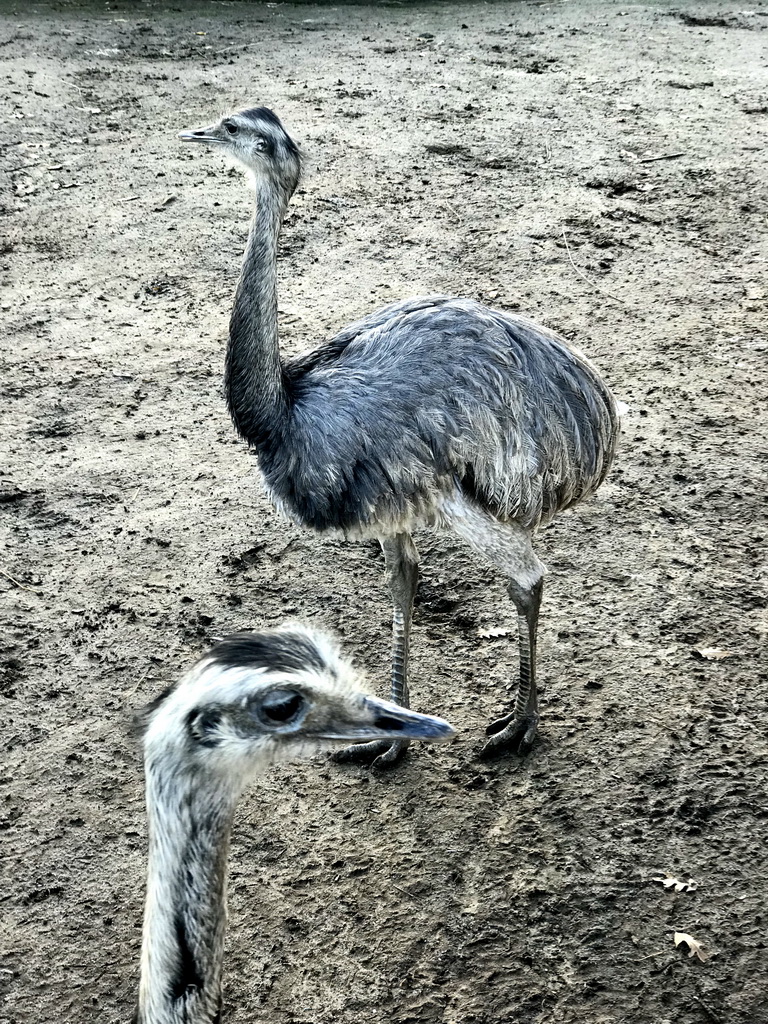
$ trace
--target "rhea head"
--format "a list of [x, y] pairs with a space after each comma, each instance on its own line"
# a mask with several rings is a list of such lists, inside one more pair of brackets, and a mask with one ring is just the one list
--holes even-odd
[[324, 634], [296, 625], [260, 634], [246, 633], [231, 635], [210, 651], [181, 682], [161, 696], [144, 713], [147, 760], [161, 770], [170, 768], [171, 763], [187, 772], [203, 771], [234, 781], [239, 791], [250, 774], [272, 762], [290, 760], [346, 740], [367, 740], [385, 737], [407, 737], [442, 740], [454, 734], [450, 726], [443, 720], [420, 715], [361, 691], [358, 675]]
[[184, 141], [205, 143], [217, 147], [247, 168], [257, 182], [266, 180], [290, 197], [297, 187], [301, 171], [301, 161], [298, 147], [287, 133], [278, 117], [269, 108], [257, 107], [230, 114], [213, 125], [201, 129], [182, 131], [179, 136]]

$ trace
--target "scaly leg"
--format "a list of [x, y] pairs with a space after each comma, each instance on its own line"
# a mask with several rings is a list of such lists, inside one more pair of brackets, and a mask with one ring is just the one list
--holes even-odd
[[[391, 679], [391, 700], [405, 707], [409, 707], [408, 668], [409, 644], [413, 606], [418, 580], [418, 554], [410, 534], [403, 533], [380, 541], [385, 559], [386, 573], [394, 605], [393, 622], [393, 645]], [[390, 743], [378, 741], [353, 745], [331, 755], [333, 760], [340, 763], [350, 762], [371, 764], [378, 769], [392, 767], [399, 761], [409, 744], [409, 740], [397, 740]]]
[[508, 577], [508, 592], [517, 610], [519, 641], [519, 679], [514, 708], [509, 714], [490, 724], [487, 730], [489, 738], [480, 752], [482, 757], [494, 756], [509, 750], [522, 754], [527, 753], [535, 738], [539, 719], [536, 683], [536, 643], [538, 619], [543, 587], [544, 567], [533, 550], [530, 530], [513, 522], [502, 522], [460, 496], [445, 504], [443, 511], [453, 529]]
[[490, 757], [509, 750], [522, 754], [529, 752], [535, 738], [539, 719], [536, 680], [536, 648], [538, 617], [543, 588], [543, 579], [539, 579], [534, 585], [526, 588], [513, 581], [508, 586], [508, 592], [517, 609], [519, 640], [519, 680], [513, 712], [491, 723], [486, 731], [489, 738], [480, 753], [480, 757]]

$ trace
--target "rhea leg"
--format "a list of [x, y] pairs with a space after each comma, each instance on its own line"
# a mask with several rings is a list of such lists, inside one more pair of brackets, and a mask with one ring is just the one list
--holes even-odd
[[513, 522], [502, 522], [461, 497], [445, 506], [444, 512], [453, 529], [508, 577], [508, 592], [517, 612], [519, 643], [519, 678], [513, 710], [505, 716], [491, 723], [487, 730], [489, 738], [480, 752], [485, 757], [511, 750], [523, 754], [529, 750], [535, 738], [539, 719], [536, 680], [536, 646], [538, 621], [545, 569], [533, 550], [530, 530]]
[[508, 584], [508, 592], [517, 610], [519, 641], [519, 681], [513, 711], [490, 724], [486, 731], [489, 738], [481, 751], [481, 757], [488, 757], [511, 749], [524, 754], [531, 748], [536, 735], [539, 718], [536, 679], [536, 648], [538, 617], [543, 588], [543, 578], [530, 587], [520, 586], [516, 580]]
[[[413, 607], [418, 580], [418, 553], [410, 535], [403, 533], [381, 540], [385, 560], [386, 574], [393, 602], [393, 642], [391, 676], [391, 701], [409, 708], [408, 670], [409, 644]], [[398, 740], [391, 743], [379, 741], [354, 745], [332, 754], [332, 759], [338, 762], [370, 763], [379, 768], [391, 767], [399, 761], [409, 744], [409, 740]]]

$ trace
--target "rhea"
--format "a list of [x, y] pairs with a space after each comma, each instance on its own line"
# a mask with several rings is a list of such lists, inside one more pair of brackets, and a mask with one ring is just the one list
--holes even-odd
[[390, 741], [404, 737], [442, 741], [453, 735], [452, 727], [441, 719], [419, 714], [361, 691], [357, 675], [326, 636], [298, 625], [268, 632], [232, 634], [210, 650], [177, 685], [161, 695], [143, 713], [146, 797], [149, 826], [149, 858], [137, 1024], [204, 1024], [220, 1020], [222, 960], [226, 921], [227, 864], [232, 820], [239, 797], [250, 780], [272, 763], [309, 755], [343, 741]]
[[[183, 140], [208, 144], [233, 157], [250, 172], [256, 204], [231, 318], [225, 375], [226, 400], [237, 431], [255, 451], [271, 500], [295, 522], [315, 530], [380, 541], [394, 607], [391, 697], [407, 707], [409, 635], [418, 574], [418, 554], [411, 535], [418, 526], [452, 530], [503, 573], [518, 617], [519, 677], [512, 711], [490, 724], [483, 754], [529, 750], [535, 737], [539, 718], [536, 681], [536, 637], [545, 568], [532, 547], [533, 532], [560, 512], [591, 495], [605, 478], [615, 451], [619, 429], [615, 400], [595, 367], [562, 337], [518, 315], [489, 308], [470, 299], [430, 296], [393, 303], [357, 321], [310, 352], [291, 359], [281, 358], [278, 334], [276, 268], [278, 239], [288, 203], [299, 182], [301, 162], [298, 148], [273, 112], [259, 107], [235, 113], [206, 128], [180, 133]], [[371, 761], [379, 767], [395, 763], [409, 742], [401, 737], [390, 743], [357, 744], [338, 753], [337, 760]]]

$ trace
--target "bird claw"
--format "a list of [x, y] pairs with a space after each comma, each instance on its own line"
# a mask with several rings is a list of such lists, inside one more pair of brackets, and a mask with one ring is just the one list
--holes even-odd
[[489, 736], [494, 735], [502, 731], [504, 728], [515, 720], [515, 716], [514, 712], [511, 712], [506, 715], [490, 723], [486, 728], [486, 735]]
[[538, 714], [530, 714], [520, 718], [516, 718], [513, 712], [491, 723], [486, 729], [486, 733], [489, 737], [479, 753], [481, 760], [499, 756], [510, 751], [522, 757], [530, 752], [536, 737], [539, 718]]
[[336, 763], [347, 764], [367, 764], [374, 768], [386, 770], [395, 766], [402, 758], [405, 751], [410, 744], [410, 740], [395, 740], [390, 743], [385, 740], [379, 740], [353, 745], [331, 753], [330, 760]]

